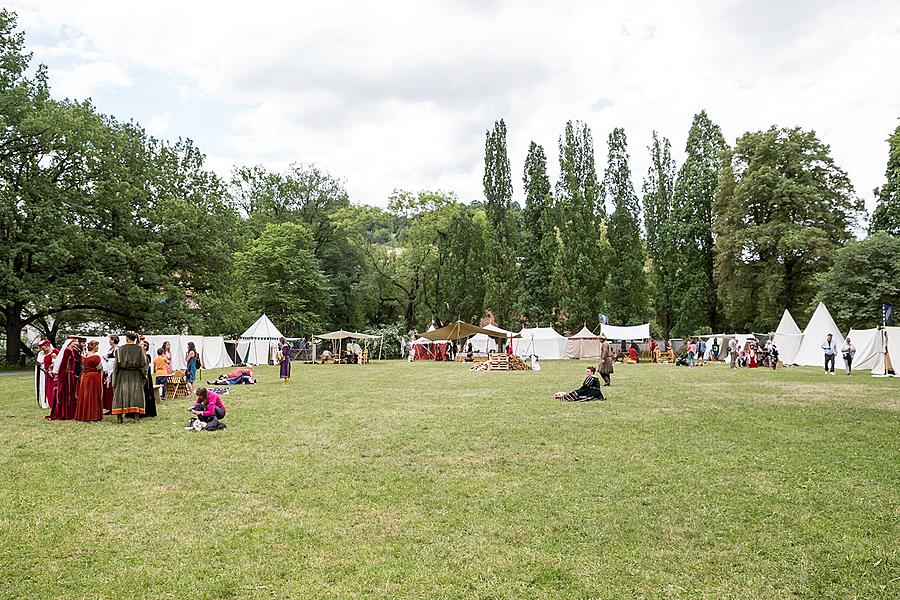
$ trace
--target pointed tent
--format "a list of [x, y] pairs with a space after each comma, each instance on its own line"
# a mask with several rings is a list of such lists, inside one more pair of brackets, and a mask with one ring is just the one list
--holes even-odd
[[273, 354], [272, 349], [280, 338], [284, 337], [267, 316], [264, 314], [240, 336], [237, 351], [239, 357], [244, 364], [269, 364]]
[[[822, 366], [824, 362], [824, 355], [821, 345], [826, 340], [826, 336], [830, 333], [840, 349], [843, 339], [842, 335], [826, 307], [823, 303], [819, 303], [809, 322], [804, 330], [798, 351], [791, 362], [798, 365], [809, 366]], [[837, 364], [843, 364], [843, 358], [839, 356], [835, 359]]]
[[778, 350], [779, 360], [784, 364], [793, 364], [800, 347], [803, 337], [802, 333], [789, 311], [785, 309], [778, 326], [775, 331], [774, 342]]
[[565, 358], [565, 350], [567, 339], [551, 327], [540, 327], [536, 328], [523, 328], [519, 333], [520, 338], [514, 342], [514, 351], [519, 357], [526, 358], [534, 355], [542, 360], [551, 359], [555, 360]]
[[601, 345], [600, 338], [588, 329], [585, 325], [579, 332], [568, 338], [565, 348], [564, 354], [565, 358], [572, 359], [584, 359], [599, 358]]

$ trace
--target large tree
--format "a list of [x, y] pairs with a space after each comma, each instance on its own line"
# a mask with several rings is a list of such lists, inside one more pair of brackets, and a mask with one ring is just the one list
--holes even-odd
[[671, 229], [676, 246], [676, 269], [673, 276], [676, 289], [675, 331], [684, 336], [703, 330], [719, 330], [721, 326], [718, 311], [714, 263], [713, 208], [721, 164], [721, 154], [727, 147], [719, 126], [711, 121], [704, 110], [695, 115], [687, 138], [685, 160], [676, 178], [671, 219]]
[[515, 316], [513, 308], [517, 304], [519, 285], [519, 271], [516, 251], [518, 247], [514, 214], [511, 210], [513, 190], [507, 147], [507, 132], [505, 123], [502, 119], [494, 123], [493, 129], [486, 132], [483, 182], [485, 198], [485, 211], [488, 221], [489, 228], [485, 252], [485, 305], [501, 323], [511, 328], [511, 321]]
[[[552, 236], [552, 218], [553, 200], [550, 181], [547, 172], [546, 156], [543, 147], [532, 141], [525, 162], [523, 180], [525, 195], [525, 207], [523, 213], [523, 228], [520, 236], [521, 254], [523, 259], [522, 272], [523, 288], [521, 306], [522, 313], [526, 321], [531, 325], [543, 324], [547, 326], [551, 322], [553, 305], [551, 293], [551, 282], [552, 256], [548, 256], [545, 237]], [[552, 243], [549, 247], [551, 253], [553, 248]]]
[[656, 315], [656, 321], [664, 339], [669, 339], [674, 320], [674, 310], [676, 295], [674, 277], [676, 252], [670, 220], [673, 200], [676, 165], [671, 156], [671, 145], [666, 137], [661, 138], [654, 130], [652, 144], [649, 149], [651, 153], [651, 163], [643, 184], [644, 219], [646, 232], [647, 248], [651, 261], [652, 304]]
[[603, 293], [607, 275], [604, 260], [607, 247], [605, 232], [605, 209], [601, 201], [600, 186], [597, 176], [591, 131], [585, 123], [568, 121], [559, 142], [560, 175], [556, 185], [553, 235], [549, 239], [557, 245], [550, 254], [553, 260], [551, 287], [558, 311], [554, 317], [555, 322], [567, 328], [579, 328], [583, 322], [595, 320], [597, 312], [603, 305]]
[[744, 134], [724, 162], [716, 202], [717, 222], [716, 269], [719, 296], [731, 326], [739, 330], [765, 331], [773, 328], [785, 307], [801, 320], [810, 315], [817, 288], [817, 276], [831, 268], [835, 251], [851, 239], [851, 229], [857, 222], [863, 207], [846, 174], [832, 159], [829, 146], [820, 141], [814, 132], [798, 128], [780, 129], [773, 126], [768, 130]]
[[900, 244], [896, 238], [884, 232], [875, 232], [862, 241], [852, 240], [844, 247], [836, 250], [833, 267], [821, 277], [818, 299], [826, 303], [835, 319], [844, 326], [855, 328], [870, 328], [881, 324], [882, 304], [891, 304], [900, 307]]
[[885, 176], [886, 182], [881, 187], [874, 190], [874, 194], [876, 198], [876, 205], [870, 225], [870, 231], [884, 231], [896, 236], [900, 236], [900, 126], [898, 126], [889, 138], [889, 153]]
[[610, 276], [607, 284], [606, 307], [610, 318], [613, 322], [626, 325], [645, 322], [648, 311], [648, 298], [645, 269], [645, 253], [640, 234], [640, 203], [632, 185], [625, 131], [621, 128], [615, 128], [609, 135], [607, 164], [602, 185], [602, 197], [614, 207], [609, 219], [607, 232], [610, 248]]

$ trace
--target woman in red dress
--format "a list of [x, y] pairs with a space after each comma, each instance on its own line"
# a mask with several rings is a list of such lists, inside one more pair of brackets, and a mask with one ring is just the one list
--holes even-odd
[[103, 419], [102, 398], [102, 363], [101, 358], [97, 353], [99, 346], [99, 341], [93, 340], [87, 343], [87, 355], [82, 359], [83, 369], [78, 386], [77, 399], [75, 414], [75, 419], [81, 421], [99, 421]]
[[81, 361], [80, 346], [77, 340], [70, 338], [63, 347], [53, 366], [53, 371], [56, 377], [55, 401], [52, 407], [50, 415], [44, 418], [50, 420], [72, 420], [75, 416], [77, 385], [77, 366]]

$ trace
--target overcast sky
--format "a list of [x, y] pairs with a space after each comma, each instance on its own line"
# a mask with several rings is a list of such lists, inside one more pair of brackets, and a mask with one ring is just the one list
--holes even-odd
[[900, 122], [900, 1], [840, 1], [773, 0], [700, 2], [507, 2], [496, 0], [444, 2], [203, 2], [190, 0], [131, 3], [58, 0], [8, 0], [6, 5], [16, 11], [35, 60], [49, 65], [52, 90], [57, 97], [92, 98], [101, 111], [140, 122], [153, 134], [164, 138], [191, 137], [208, 156], [208, 164], [225, 177], [233, 165], [262, 164], [279, 170], [292, 162], [313, 162], [344, 180], [353, 202], [384, 205], [392, 189], [438, 189], [454, 191], [464, 202], [482, 198], [484, 133], [498, 117], [506, 119], [516, 198], [522, 200], [521, 172], [530, 140], [545, 146], [555, 182], [558, 138], [567, 119], [584, 119], [593, 130], [599, 175], [605, 165], [607, 135], [617, 125], [627, 130], [634, 184], [638, 191], [647, 168], [651, 131], [670, 137], [679, 165], [693, 114], [705, 108], [731, 145], [741, 133], [777, 124], [816, 130], [871, 210], [873, 188], [883, 183], [887, 154], [886, 138]]

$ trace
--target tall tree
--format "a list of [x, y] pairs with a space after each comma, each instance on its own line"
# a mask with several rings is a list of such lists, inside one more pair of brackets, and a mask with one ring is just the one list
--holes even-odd
[[881, 324], [882, 305], [886, 303], [900, 306], [900, 244], [896, 238], [881, 230], [860, 241], [852, 240], [845, 246], [836, 251], [833, 267], [821, 277], [818, 299], [826, 303], [835, 319], [844, 326], [861, 329], [874, 327]]
[[603, 198], [613, 206], [613, 211], [609, 219], [608, 232], [611, 260], [611, 274], [607, 284], [607, 307], [610, 319], [617, 323], [628, 324], [644, 322], [648, 312], [648, 296], [645, 269], [645, 253], [640, 234], [640, 202], [632, 184], [625, 129], [615, 128], [610, 134], [608, 140], [608, 158], [602, 186]]
[[520, 237], [521, 249], [520, 254], [523, 258], [522, 273], [523, 289], [521, 307], [523, 315], [530, 325], [542, 324], [547, 325], [551, 322], [553, 305], [550, 291], [551, 283], [552, 256], [548, 256], [544, 244], [544, 237], [552, 234], [552, 206], [553, 200], [550, 181], [547, 172], [546, 156], [543, 147], [531, 141], [524, 168], [523, 181], [525, 193], [525, 208], [523, 212], [523, 229]]
[[884, 231], [895, 236], [900, 236], [900, 126], [898, 126], [889, 138], [889, 153], [885, 176], [886, 180], [884, 185], [874, 190], [874, 194], [876, 198], [876, 207], [870, 225], [870, 232]]
[[507, 147], [507, 131], [505, 123], [502, 119], [495, 123], [491, 131], [486, 132], [484, 177], [485, 211], [489, 226], [488, 237], [485, 252], [486, 265], [485, 282], [485, 303], [499, 321], [511, 328], [509, 321], [514, 317], [513, 306], [517, 304], [519, 284], [519, 271], [516, 253], [517, 245], [515, 221], [511, 209], [513, 190]]
[[674, 277], [677, 293], [677, 307], [675, 312], [676, 332], [685, 335], [696, 333], [700, 330], [716, 330], [720, 329], [714, 268], [713, 208], [721, 164], [721, 154], [727, 147], [719, 126], [711, 121], [704, 110], [694, 116], [686, 144], [686, 157], [676, 179], [671, 222], [676, 246], [677, 267]]
[[768, 130], [744, 134], [738, 140], [733, 152], [725, 155], [716, 202], [716, 273], [719, 284], [718, 293], [730, 325], [735, 329], [763, 331], [773, 328], [785, 307], [800, 319], [810, 315], [817, 288], [817, 276], [831, 268], [835, 251], [847, 242], [863, 208], [846, 174], [832, 159], [829, 146], [820, 141], [813, 130], [768, 128]]
[[643, 184], [644, 219], [646, 232], [647, 248], [651, 261], [650, 277], [652, 285], [652, 301], [657, 323], [664, 339], [669, 339], [674, 320], [674, 306], [676, 295], [674, 276], [674, 263], [676, 254], [670, 220], [673, 200], [676, 165], [671, 156], [671, 144], [666, 137], [661, 138], [654, 130], [652, 144], [649, 149], [651, 153], [651, 163]]
[[579, 328], [583, 322], [595, 320], [597, 311], [603, 307], [603, 291], [606, 283], [605, 254], [607, 247], [605, 232], [605, 210], [600, 200], [600, 188], [595, 165], [592, 135], [588, 126], [580, 121], [568, 121], [559, 142], [560, 175], [556, 185], [553, 235], [547, 237], [557, 245], [550, 254], [553, 259], [551, 287], [557, 309], [554, 321], [567, 328]]

